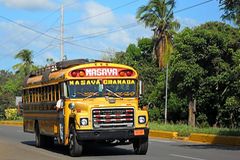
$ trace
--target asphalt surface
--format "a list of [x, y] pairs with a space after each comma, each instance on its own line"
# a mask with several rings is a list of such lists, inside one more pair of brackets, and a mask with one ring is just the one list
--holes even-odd
[[119, 160], [240, 160], [240, 147], [232, 147], [228, 146], [212, 145], [192, 143], [185, 142], [165, 139], [150, 139], [149, 148], [147, 155], [135, 155], [133, 152], [132, 145], [128, 145], [113, 147], [106, 147], [95, 145], [87, 146], [84, 151], [82, 157], [78, 157], [74, 158], [69, 156], [67, 147], [61, 146], [56, 145], [51, 148], [36, 148], [34, 144], [34, 135], [32, 134], [22, 132], [22, 127], [4, 126], [0, 126], [0, 160], [48, 160], [63, 159], [65, 160], [70, 159], [93, 160], [106, 160], [110, 159]]

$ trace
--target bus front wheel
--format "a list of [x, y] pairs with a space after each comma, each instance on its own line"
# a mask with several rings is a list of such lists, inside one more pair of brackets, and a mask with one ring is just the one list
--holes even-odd
[[69, 150], [70, 156], [75, 157], [81, 156], [83, 148], [82, 144], [81, 143], [77, 141], [77, 135], [74, 124], [71, 124], [70, 127], [69, 146]]
[[141, 155], [145, 155], [147, 153], [148, 147], [148, 137], [140, 137], [142, 138], [138, 138], [134, 139], [133, 144], [133, 146], [135, 154]]

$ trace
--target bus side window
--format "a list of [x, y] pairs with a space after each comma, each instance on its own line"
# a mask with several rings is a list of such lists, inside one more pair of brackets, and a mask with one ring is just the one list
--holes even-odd
[[43, 87], [44, 97], [44, 101], [47, 101], [47, 87], [45, 87], [47, 86]]
[[46, 86], [46, 97], [47, 99], [45, 100], [50, 101], [49, 97], [50, 93], [49, 90], [49, 86]]
[[36, 91], [36, 98], [37, 96], [36, 102], [39, 102], [40, 100], [39, 94], [40, 96], [39, 91], [40, 88], [37, 88]]
[[57, 101], [56, 96], [56, 85], [54, 85], [53, 88], [53, 101]]
[[54, 86], [50, 85], [52, 86], [49, 86], [49, 91], [50, 95], [49, 96], [49, 100], [52, 101], [53, 100], [52, 97], [53, 93], [52, 88]]
[[36, 88], [33, 88], [32, 93], [33, 91], [33, 101], [35, 104], [36, 100]]
[[29, 90], [27, 88], [26, 93], [26, 103], [29, 103]]
[[60, 98], [60, 88], [58, 83], [56, 86], [56, 100], [59, 100]]
[[32, 89], [29, 89], [29, 101], [31, 104], [32, 100]]
[[40, 87], [39, 90], [39, 102], [43, 101], [42, 100], [42, 87]]
[[44, 87], [41, 87], [41, 100], [43, 103], [44, 99], [44, 91], [43, 93]]

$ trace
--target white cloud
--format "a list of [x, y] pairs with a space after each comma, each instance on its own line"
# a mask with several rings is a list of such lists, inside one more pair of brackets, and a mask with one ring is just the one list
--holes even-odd
[[[6, 56], [14, 57], [17, 52], [23, 49], [28, 49], [33, 50], [33, 54], [42, 54], [40, 53], [36, 53], [40, 50], [51, 44], [53, 40], [40, 35], [33, 32], [12, 24], [4, 22], [0, 22], [0, 35], [2, 35], [2, 37], [0, 40], [1, 47], [2, 49], [0, 53], [0, 56]], [[16, 23], [20, 23], [26, 25], [26, 21], [25, 23], [19, 21]], [[36, 28], [36, 30], [44, 30], [41, 28]], [[46, 33], [50, 35], [54, 35], [52, 32], [50, 33]]]
[[[103, 25], [108, 25], [114, 22], [115, 20], [115, 18], [111, 10], [111, 8], [106, 7], [100, 4], [93, 1], [88, 1], [90, 2], [86, 2], [84, 6], [84, 9], [86, 13], [85, 17], [93, 17], [95, 18], [91, 18], [87, 21], [92, 25], [98, 25], [96, 26]], [[105, 14], [100, 16], [95, 16], [100, 14], [104, 12], [109, 12]]]
[[194, 19], [188, 18], [177, 17], [177, 19], [180, 23], [181, 25], [181, 29], [187, 27], [191, 28], [199, 25], [199, 22], [198, 21]]
[[85, 36], [89, 37], [87, 36], [92, 36], [100, 34], [108, 31], [108, 28], [106, 27], [100, 27], [102, 26], [98, 27], [94, 27], [80, 26], [82, 27], [78, 27], [78, 31], [80, 34], [79, 36], [85, 37]]
[[131, 38], [130, 40], [129, 33], [127, 31], [121, 30], [123, 31], [116, 32], [112, 34], [111, 34], [108, 36], [112, 43], [117, 44], [126, 45], [130, 43], [131, 43]]
[[81, 6], [80, 1], [78, 0], [63, 0], [62, 3], [63, 3], [65, 8], [64, 7], [65, 12], [67, 10], [73, 11], [74, 10], [79, 11]]
[[30, 10], [34, 10], [51, 9], [55, 9], [57, 6], [58, 5], [50, 0], [0, 0], [0, 4], [1, 3], [8, 7], [20, 9]]

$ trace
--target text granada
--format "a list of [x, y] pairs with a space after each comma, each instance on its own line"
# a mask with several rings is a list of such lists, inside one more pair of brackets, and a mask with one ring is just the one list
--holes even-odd
[[135, 81], [133, 80], [76, 80], [72, 81], [69, 81], [69, 85], [91, 85], [106, 84], [135, 84]]

